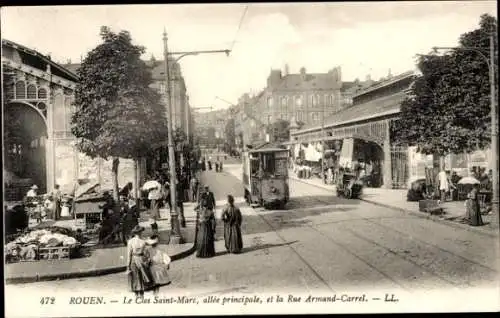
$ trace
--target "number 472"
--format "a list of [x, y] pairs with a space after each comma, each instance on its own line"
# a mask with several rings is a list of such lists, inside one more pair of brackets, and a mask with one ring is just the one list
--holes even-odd
[[55, 304], [55, 297], [42, 297], [40, 301], [40, 302], [42, 305], [51, 304]]

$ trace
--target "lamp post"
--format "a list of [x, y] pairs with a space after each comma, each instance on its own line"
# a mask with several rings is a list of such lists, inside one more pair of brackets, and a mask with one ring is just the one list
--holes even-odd
[[496, 94], [495, 80], [494, 39], [493, 33], [489, 38], [489, 59], [484, 53], [483, 48], [473, 47], [433, 47], [434, 51], [441, 50], [474, 51], [481, 56], [487, 64], [489, 68], [490, 94], [490, 101], [491, 133], [491, 152], [493, 165], [492, 170], [492, 211], [498, 219], [500, 226], [499, 207], [499, 194], [498, 163], [498, 136]]
[[211, 50], [199, 51], [177, 52], [168, 52], [167, 39], [168, 41], [166, 30], [164, 30], [163, 35], [165, 69], [164, 69], [166, 85], [166, 92], [168, 105], [167, 108], [167, 120], [168, 142], [170, 177], [170, 187], [172, 212], [171, 213], [171, 223], [170, 244], [179, 244], [183, 242], [180, 230], [180, 225], [178, 217], [179, 213], [178, 212], [176, 192], [176, 186], [177, 180], [175, 158], [175, 149], [173, 133], [173, 121], [172, 114], [174, 114], [171, 90], [171, 81], [169, 71], [169, 56], [178, 55], [180, 56], [173, 61], [176, 63], [183, 57], [189, 55], [207, 54], [216, 53], [224, 53], [228, 56], [231, 50]]

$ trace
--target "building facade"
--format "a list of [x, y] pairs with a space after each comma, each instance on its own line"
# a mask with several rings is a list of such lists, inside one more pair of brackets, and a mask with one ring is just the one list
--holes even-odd
[[[425, 179], [425, 168], [439, 168], [443, 166], [445, 170], [455, 171], [462, 176], [471, 176], [473, 168], [492, 169], [492, 160], [491, 149], [479, 150], [469, 154], [450, 154], [441, 159], [437, 156], [418, 154], [415, 147], [405, 147], [392, 144], [391, 123], [398, 120], [401, 102], [406, 98], [408, 91], [416, 76], [411, 70], [397, 76], [390, 76], [358, 92], [353, 95], [353, 105], [348, 107], [328, 118], [322, 132], [321, 126], [316, 125], [304, 126], [299, 130], [291, 131], [291, 144], [293, 145], [295, 158], [302, 151], [306, 160], [317, 161], [322, 157], [321, 152], [332, 149], [337, 153], [339, 165], [351, 166], [358, 161], [369, 163], [378, 176], [379, 182], [373, 182], [385, 188], [407, 188], [413, 180]], [[321, 149], [321, 140], [326, 142], [326, 149]]]
[[[170, 81], [172, 108], [172, 126], [174, 130], [179, 129], [185, 133], [188, 138], [192, 138], [194, 130], [191, 108], [189, 101], [189, 97], [187, 93], [187, 88], [181, 70], [180, 64], [175, 62], [173, 59], [169, 61]], [[168, 104], [167, 99], [168, 98], [165, 83], [165, 64], [164, 60], [156, 60], [153, 56], [146, 64], [151, 67], [153, 82], [151, 86], [157, 90], [163, 96], [163, 100], [165, 100], [165, 108]]]
[[218, 142], [219, 144], [221, 139], [225, 138], [225, 127], [229, 114], [229, 109], [221, 109], [223, 110], [218, 110], [206, 112], [195, 112], [193, 117], [194, 119], [195, 133], [197, 136], [201, 145], [206, 145], [215, 146]]
[[284, 70], [271, 70], [269, 77], [267, 79], [267, 84], [263, 94], [263, 98], [259, 101], [257, 114], [259, 114], [260, 120], [266, 123], [271, 123], [280, 119], [289, 121], [293, 117], [299, 122], [309, 125], [316, 125], [321, 124], [323, 117], [326, 118], [352, 104], [352, 96], [356, 89], [367, 83], [358, 82], [342, 82], [341, 67], [336, 67], [330, 70], [326, 73], [308, 73], [303, 66], [298, 74], [290, 74], [286, 65]]
[[[17, 197], [26, 193], [15, 193], [19, 188], [9, 186], [21, 180], [29, 180], [38, 185], [40, 193], [51, 192], [55, 184], [59, 184], [62, 190], [68, 193], [72, 191], [77, 178], [84, 178], [98, 182], [105, 188], [111, 187], [111, 162], [100, 159], [92, 159], [79, 152], [75, 146], [75, 138], [71, 131], [71, 117], [75, 109], [73, 105], [74, 93], [78, 78], [74, 71], [56, 63], [47, 56], [22, 45], [3, 39], [2, 44], [2, 79], [3, 90], [2, 103], [4, 131], [3, 137], [4, 145], [4, 173], [10, 176], [5, 188], [5, 196]], [[122, 159], [120, 163], [119, 185], [133, 181], [133, 161]]]
[[265, 140], [266, 127], [280, 119], [288, 121], [294, 120], [301, 125], [321, 125], [322, 120], [352, 104], [353, 96], [358, 90], [374, 83], [369, 77], [364, 81], [342, 82], [341, 67], [336, 67], [325, 73], [307, 73], [306, 68], [301, 68], [299, 73], [295, 74], [289, 73], [289, 69], [287, 65], [283, 70], [271, 70], [270, 74], [267, 79], [266, 87], [258, 94], [251, 97], [246, 94], [241, 97], [238, 104], [241, 109], [245, 109], [241, 116], [243, 139], [248, 143]]
[[[371, 85], [353, 94], [353, 104], [337, 112], [326, 120], [323, 131], [320, 125], [303, 126], [300, 130], [290, 132], [295, 154], [299, 153], [299, 149], [306, 153], [305, 160], [309, 160], [307, 155], [314, 161], [320, 160], [322, 151], [329, 149], [334, 150], [336, 154], [336, 160], [340, 166], [346, 166], [351, 168], [358, 162], [365, 162], [370, 168], [370, 172], [373, 176], [373, 185], [388, 188], [405, 188], [410, 175], [409, 171], [408, 148], [391, 145], [390, 127], [392, 121], [397, 120], [401, 103], [406, 96], [408, 89], [413, 82], [415, 77], [414, 72], [407, 72], [396, 76], [392, 76]], [[325, 141], [326, 149], [321, 149], [321, 141]]]

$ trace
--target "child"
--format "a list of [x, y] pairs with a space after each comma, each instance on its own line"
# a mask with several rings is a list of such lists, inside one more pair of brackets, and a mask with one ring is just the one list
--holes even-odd
[[167, 285], [171, 282], [168, 275], [169, 265], [171, 261], [170, 257], [166, 253], [162, 251], [158, 248], [158, 244], [159, 240], [157, 235], [153, 235], [145, 242], [149, 246], [147, 250], [149, 257], [151, 261], [150, 270], [152, 275], [153, 281], [153, 291], [156, 295], [159, 291], [160, 286]]

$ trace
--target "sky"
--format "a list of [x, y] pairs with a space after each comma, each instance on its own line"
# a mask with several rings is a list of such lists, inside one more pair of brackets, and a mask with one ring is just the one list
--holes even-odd
[[55, 61], [78, 63], [89, 51], [100, 43], [99, 32], [101, 26], [106, 25], [114, 31], [126, 30], [130, 32], [134, 42], [147, 48], [143, 58], [149, 59], [153, 54], [157, 60], [163, 57], [162, 33], [165, 27], [168, 34], [169, 51], [181, 51], [233, 49], [228, 58], [225, 54], [206, 54], [184, 57], [180, 61], [192, 107], [226, 108], [244, 93], [256, 94], [264, 87], [271, 69], [283, 69], [287, 63], [291, 73], [298, 73], [301, 67], [305, 67], [308, 73], [324, 73], [336, 66], [342, 66], [342, 80], [365, 79], [367, 75], [376, 80], [387, 75], [389, 71], [395, 75], [415, 68], [415, 54], [429, 52], [433, 46], [456, 46], [460, 34], [477, 28], [480, 15], [486, 13], [496, 16], [496, 1], [426, 1], [402, 2], [366, 2], [225, 4], [122, 5], [83, 6], [1, 7], [1, 21], [2, 37], [50, 55]]

